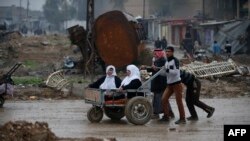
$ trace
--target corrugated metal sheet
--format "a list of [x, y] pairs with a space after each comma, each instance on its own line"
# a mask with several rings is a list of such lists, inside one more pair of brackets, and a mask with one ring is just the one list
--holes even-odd
[[228, 39], [232, 46], [232, 54], [234, 54], [238, 52], [240, 50], [246, 47], [246, 42], [241, 42], [239, 41], [239, 37], [245, 34], [246, 32], [247, 27], [250, 25], [250, 20], [246, 20], [244, 21], [236, 21], [231, 23], [225, 24], [221, 29], [220, 27], [219, 33], [218, 31], [216, 35], [215, 33], [215, 38], [221, 46], [223, 48], [227, 39]]

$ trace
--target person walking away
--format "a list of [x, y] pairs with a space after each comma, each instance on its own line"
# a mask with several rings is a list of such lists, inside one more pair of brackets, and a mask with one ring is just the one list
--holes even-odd
[[227, 56], [229, 59], [231, 56], [231, 52], [232, 46], [227, 39], [226, 43], [225, 48]]
[[219, 56], [221, 52], [221, 49], [218, 43], [216, 42], [218, 41], [214, 41], [213, 46], [213, 52], [215, 56]]
[[191, 38], [188, 38], [184, 39], [184, 49], [185, 49], [187, 53], [187, 57], [190, 59], [193, 59], [194, 45], [193, 47], [192, 39]]
[[194, 51], [199, 51], [197, 50], [201, 49], [201, 46], [197, 40], [194, 42]]
[[161, 47], [161, 42], [158, 36], [157, 41], [156, 39], [154, 44], [155, 48], [160, 49]]
[[167, 40], [165, 36], [164, 35], [161, 41], [161, 46], [162, 50], [166, 50], [166, 49], [168, 45], [168, 44]]
[[[166, 76], [163, 76], [159, 75], [151, 81], [151, 92], [153, 92], [153, 97], [152, 101], [153, 107], [153, 114], [152, 119], [158, 119], [160, 114], [163, 113], [163, 110], [161, 102], [162, 96], [164, 91], [167, 86], [166, 80]], [[165, 52], [161, 49], [155, 49], [153, 53], [154, 55], [154, 57], [152, 61], [152, 67], [147, 69], [148, 72], [152, 72], [152, 76], [153, 75], [159, 71], [162, 66], [164, 66], [164, 65], [166, 61], [165, 56]], [[170, 105], [168, 105], [170, 110], [170, 117], [173, 118], [174, 118], [174, 114]]]
[[174, 48], [172, 47], [167, 47], [166, 52], [167, 59], [165, 65], [166, 74], [167, 78], [167, 85], [168, 85], [163, 94], [162, 99], [162, 103], [164, 115], [161, 120], [169, 121], [170, 117], [170, 113], [169, 106], [166, 105], [169, 105], [169, 99], [172, 94], [175, 93], [175, 96], [179, 112], [180, 119], [175, 122], [175, 124], [184, 124], [186, 123], [185, 114], [184, 108], [182, 100], [182, 96], [183, 88], [181, 82], [179, 64], [179, 60], [175, 57], [174, 56]]
[[216, 109], [212, 107], [199, 100], [201, 87], [201, 83], [194, 75], [190, 73], [185, 71], [186, 70], [181, 70], [180, 73], [181, 80], [182, 82], [186, 87], [186, 103], [189, 111], [191, 115], [191, 116], [186, 119], [192, 121], [196, 121], [198, 120], [198, 116], [194, 106], [196, 106], [202, 109], [206, 112], [207, 112], [207, 118], [210, 118], [213, 114], [215, 110]]

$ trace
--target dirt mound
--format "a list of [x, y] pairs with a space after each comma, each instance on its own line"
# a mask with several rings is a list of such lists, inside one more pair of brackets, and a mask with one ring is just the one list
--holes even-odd
[[242, 65], [250, 66], [250, 60], [249, 62], [250, 58], [250, 55], [248, 54], [237, 54], [239, 55], [235, 55], [231, 58], [237, 63], [235, 64]]
[[200, 79], [202, 86], [201, 91], [201, 95], [202, 97], [211, 98], [224, 98], [243, 97], [250, 97], [250, 79], [249, 77], [241, 76], [230, 76], [226, 77], [216, 78], [214, 80], [204, 79]]
[[13, 122], [11, 121], [6, 123], [2, 126], [0, 126], [0, 137], [1, 141], [116, 141], [116, 139], [114, 138], [110, 138], [104, 139], [92, 137], [87, 137], [83, 139], [69, 138], [60, 138], [56, 137], [54, 133], [50, 130], [47, 123], [45, 122], [38, 122], [32, 123], [25, 121], [17, 121]]
[[48, 127], [48, 124], [44, 122], [39, 122], [31, 123], [24, 121], [19, 121], [13, 122], [11, 121], [7, 123], [0, 127], [0, 136], [1, 140], [6, 141], [56, 141], [57, 139], [57, 138], [54, 133], [52, 133]]

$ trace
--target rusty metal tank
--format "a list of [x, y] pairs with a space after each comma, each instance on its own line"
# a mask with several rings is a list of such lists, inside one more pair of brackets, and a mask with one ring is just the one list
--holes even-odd
[[94, 40], [95, 44], [98, 54], [106, 64], [111, 64], [117, 67], [122, 67], [132, 63], [136, 60], [137, 60], [140, 41], [143, 37], [140, 37], [140, 27], [137, 23], [133, 18], [133, 17], [120, 11], [111, 11], [101, 15], [95, 20], [94, 27]]

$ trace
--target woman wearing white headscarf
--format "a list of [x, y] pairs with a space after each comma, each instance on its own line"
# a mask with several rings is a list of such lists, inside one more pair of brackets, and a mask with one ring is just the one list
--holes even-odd
[[[134, 65], [128, 65], [126, 69], [127, 73], [127, 75], [123, 80], [120, 87], [119, 88], [120, 91], [130, 89], [137, 89], [142, 85], [141, 81], [140, 72], [138, 68]], [[127, 98], [131, 98], [137, 95], [142, 95], [141, 93], [129, 92], [127, 94]]]
[[119, 88], [119, 87], [121, 83], [121, 79], [118, 77], [117, 76], [115, 67], [113, 65], [109, 65], [106, 69], [106, 76], [104, 76], [100, 78], [95, 82], [91, 84], [89, 84], [89, 87], [92, 88], [102, 89], [106, 90], [115, 89]]

